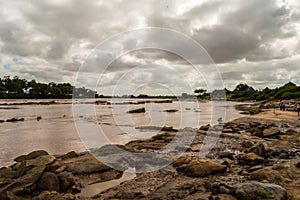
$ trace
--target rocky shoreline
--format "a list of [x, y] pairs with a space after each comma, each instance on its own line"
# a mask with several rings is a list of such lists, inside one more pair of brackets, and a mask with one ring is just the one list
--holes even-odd
[[[284, 200], [288, 199], [295, 200], [300, 199], [300, 119], [280, 121], [245, 117], [223, 124], [221, 135], [209, 135], [213, 137], [219, 137], [217, 142], [205, 158], [199, 158], [199, 150], [210, 127], [209, 124], [198, 129], [184, 129], [177, 132], [165, 130], [150, 139], [130, 142], [125, 145], [108, 145], [94, 151], [94, 155], [105, 157], [111, 160], [113, 168], [99, 162], [89, 153], [79, 153], [71, 152], [65, 155], [53, 156], [44, 151], [36, 151], [29, 154], [20, 156], [14, 160], [14, 165], [0, 168], [0, 199], [33, 199], [37, 200], [52, 199], [183, 199], [190, 200], [194, 199], [213, 200], [242, 200], [267, 199]], [[91, 185], [121, 178], [124, 170], [134, 167], [137, 169], [145, 167], [138, 157], [134, 160], [127, 154], [122, 152], [145, 153], [150, 153], [144, 162], [159, 166], [169, 162], [165, 155], [150, 154], [164, 147], [172, 141], [176, 136], [179, 141], [191, 133], [195, 133], [192, 143], [173, 163], [151, 172], [143, 173], [137, 173], [136, 177], [92, 196], [83, 196], [80, 191]]]

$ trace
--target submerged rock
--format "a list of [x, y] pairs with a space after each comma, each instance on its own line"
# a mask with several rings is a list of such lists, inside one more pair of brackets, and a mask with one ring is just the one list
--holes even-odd
[[142, 108], [140, 108], [128, 111], [127, 113], [145, 113], [146, 111], [144, 107]]
[[176, 109], [166, 109], [168, 110], [164, 110], [164, 112], [175, 113], [173, 112], [178, 112], [178, 110]]
[[24, 121], [24, 118], [10, 118], [12, 119], [7, 119], [6, 122], [15, 122]]

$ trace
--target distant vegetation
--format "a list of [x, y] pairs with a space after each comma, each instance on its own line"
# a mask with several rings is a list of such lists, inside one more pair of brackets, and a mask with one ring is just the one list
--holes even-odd
[[[45, 83], [39, 83], [34, 80], [28, 81], [20, 78], [16, 76], [12, 78], [6, 76], [0, 79], [0, 98], [4, 99], [5, 98], [72, 98], [73, 92], [74, 90], [75, 98], [82, 97], [101, 97], [109, 97], [111, 96], [98, 95], [97, 92], [83, 87], [81, 88], [76, 88], [69, 83], [56, 83], [52, 82], [47, 84]], [[200, 88], [195, 90], [193, 94], [182, 93], [181, 98], [191, 98], [208, 99], [208, 100], [212, 97], [215, 99], [224, 99], [238, 101], [252, 100], [261, 101], [261, 100], [298, 99], [300, 100], [300, 87], [293, 83], [289, 82], [283, 86], [275, 89], [271, 89], [267, 87], [262, 90], [258, 90], [246, 84], [238, 84], [235, 89], [231, 91], [226, 88], [221, 90], [215, 90], [211, 93], [208, 93], [206, 89]], [[150, 96], [145, 94], [141, 94], [136, 96], [132, 95], [124, 95], [119, 97], [128, 98], [177, 98], [177, 96]]]
[[[217, 99], [223, 99], [226, 97], [227, 100], [241, 101], [250, 100], [260, 101], [265, 100], [272, 100], [287, 99], [285, 100], [294, 99], [299, 99], [300, 101], [300, 87], [295, 84], [291, 82], [290, 82], [279, 88], [271, 89], [267, 87], [265, 89], [261, 90], [257, 90], [250, 86], [246, 84], [238, 84], [235, 89], [231, 91], [227, 89], [215, 90], [211, 93], [206, 93], [206, 89], [196, 89], [194, 92], [199, 99], [208, 99], [212, 98]], [[186, 95], [188, 94], [183, 93], [182, 97], [191, 97], [191, 95]]]
[[[35, 80], [28, 81], [24, 79], [20, 79], [20, 78], [16, 76], [12, 78], [6, 76], [0, 80], [0, 98], [38, 98], [72, 98], [73, 91], [74, 87], [69, 83], [56, 83], [52, 82], [48, 84], [36, 82]], [[88, 89], [82, 88], [75, 88], [75, 92], [78, 98], [81, 96], [88, 97], [86, 96], [95, 97], [96, 92]]]
[[227, 99], [232, 100], [254, 100], [258, 101], [265, 100], [276, 100], [283, 99], [287, 100], [292, 99], [300, 99], [300, 87], [295, 84], [291, 82], [290, 82], [279, 88], [271, 89], [267, 87], [265, 89], [261, 90], [256, 90], [250, 86], [246, 84], [241, 84], [237, 85], [235, 89], [232, 91], [226, 90], [226, 93]]

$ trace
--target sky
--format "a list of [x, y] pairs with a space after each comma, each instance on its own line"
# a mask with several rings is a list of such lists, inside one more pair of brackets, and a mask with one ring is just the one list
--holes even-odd
[[[222, 84], [227, 88], [232, 89], [239, 83], [246, 83], [260, 90], [267, 86], [271, 88], [280, 86], [290, 81], [300, 85], [300, 2], [296, 0], [198, 0], [149, 0], [145, 1], [135, 0], [86, 0], [0, 0], [0, 71], [1, 77], [8, 75], [43, 82], [69, 82], [73, 84], [93, 88], [97, 85], [96, 90], [101, 94], [109, 94], [113, 91], [117, 94], [135, 93], [160, 94], [179, 94], [183, 92], [192, 93], [194, 89], [201, 87], [207, 88], [216, 77], [195, 70], [194, 63], [201, 66], [201, 70], [214, 72], [220, 74]], [[187, 42], [182, 41], [175, 37], [154, 36], [147, 32], [126, 38], [127, 32], [154, 27], [166, 29], [183, 35]], [[188, 41], [193, 41], [200, 45], [212, 62], [203, 62], [203, 55], [198, 55], [189, 48]], [[166, 50], [184, 48], [188, 54], [192, 56], [192, 63], [183, 57]], [[165, 48], [161, 49], [157, 48], [139, 49], [140, 44], [145, 44], [149, 38]], [[121, 40], [115, 41], [113, 48], [103, 48], [102, 43], [110, 40], [117, 35], [125, 36]], [[127, 49], [136, 49], [119, 56], [114, 51]], [[105, 60], [114, 60], [108, 66], [104, 66]], [[98, 82], [95, 77], [99, 78]]]

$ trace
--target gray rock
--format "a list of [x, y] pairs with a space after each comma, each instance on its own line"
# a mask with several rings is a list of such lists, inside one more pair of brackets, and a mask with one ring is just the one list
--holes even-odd
[[201, 125], [200, 130], [208, 131], [211, 126], [212, 125], [208, 124], [204, 126], [202, 126]]
[[282, 187], [278, 185], [265, 183], [255, 182], [257, 181], [250, 181], [252, 182], [248, 182], [240, 184], [237, 188], [236, 193], [236, 198], [239, 200], [253, 199], [258, 200], [287, 200], [287, 191]]
[[64, 192], [72, 188], [72, 187], [75, 183], [75, 178], [72, 173], [67, 172], [63, 172], [59, 174], [58, 173], [58, 177], [60, 186], [60, 190], [63, 192]]
[[255, 165], [264, 163], [264, 158], [261, 157], [254, 153], [249, 153], [239, 156], [238, 161], [239, 164], [244, 165], [250, 165], [254, 166]]
[[0, 189], [0, 193], [9, 191], [13, 193], [15, 193], [20, 192], [24, 190], [24, 188], [28, 188], [31, 186], [40, 178], [44, 171], [46, 167], [44, 166], [38, 166], [28, 171], [27, 172], [26, 174], [13, 182], [1, 190]]
[[224, 128], [222, 132], [225, 133], [233, 133], [234, 132], [233, 129], [229, 128]]
[[59, 191], [59, 182], [58, 178], [55, 173], [49, 172], [45, 172], [40, 178], [37, 183], [37, 188], [42, 191]]
[[250, 148], [254, 145], [253, 142], [249, 141], [250, 140], [246, 140], [242, 142], [242, 146], [246, 148]]
[[220, 186], [219, 191], [220, 194], [230, 194], [230, 190], [224, 186]]
[[128, 111], [127, 113], [145, 113], [146, 111], [144, 107], [142, 108], [140, 108]]
[[100, 172], [104, 172], [110, 170], [111, 168], [99, 162], [95, 163], [96, 162], [86, 162], [88, 163], [82, 162], [72, 162], [74, 163], [69, 163], [68, 162], [66, 171], [72, 172], [78, 174], [88, 174]]
[[197, 159], [199, 158], [194, 158], [186, 156], [182, 156], [174, 162], [174, 166], [178, 172], [180, 172], [188, 176], [195, 177], [203, 177], [219, 173], [223, 173], [226, 171], [227, 167], [224, 165], [207, 160]]
[[227, 194], [221, 194], [217, 196], [218, 197], [214, 199], [223, 200], [236, 200], [236, 198], [231, 195]]
[[128, 192], [123, 192], [119, 194], [117, 194], [117, 198], [126, 200], [129, 199], [139, 199], [145, 197], [141, 192], [134, 192], [126, 191]]
[[284, 179], [282, 175], [277, 171], [270, 168], [263, 168], [265, 169], [260, 169], [250, 174], [250, 179], [260, 181], [266, 180], [271, 183], [279, 184], [283, 184], [284, 183]]
[[10, 184], [12, 181], [12, 179], [6, 178], [0, 178], [0, 188], [5, 186], [6, 185]]
[[299, 133], [295, 130], [291, 129], [288, 130], [284, 133], [287, 135], [295, 135]]
[[70, 194], [65, 194], [59, 193], [55, 191], [44, 191], [42, 192], [37, 196], [32, 199], [33, 200], [74, 200], [76, 199], [74, 195]]
[[14, 178], [15, 174], [15, 172], [9, 167], [3, 167], [1, 168], [0, 169], [0, 178]]
[[272, 137], [277, 136], [281, 134], [281, 132], [278, 128], [272, 127], [273, 128], [265, 129], [263, 132], [263, 137]]
[[49, 155], [49, 153], [43, 150], [36, 150], [38, 151], [34, 151], [32, 152], [27, 155], [22, 155], [14, 159], [14, 161], [19, 162], [26, 161], [24, 160], [34, 159], [40, 156], [45, 155]]
[[43, 155], [36, 158], [32, 159], [26, 161], [26, 168], [29, 168], [37, 166], [45, 166], [53, 163], [56, 159], [54, 156], [47, 155]]
[[23, 161], [18, 167], [15, 174], [15, 178], [18, 178], [24, 175], [26, 171], [26, 161]]
[[219, 154], [219, 158], [228, 158], [233, 160], [234, 159], [234, 155], [236, 155], [232, 152], [220, 152]]
[[[12, 193], [8, 191], [6, 194], [8, 199], [11, 200], [30, 200], [27, 198], [23, 198], [19, 196], [17, 196]], [[0, 198], [1, 200], [1, 196]]]
[[56, 172], [56, 170], [57, 170], [63, 166], [63, 163], [60, 161], [57, 160], [47, 166], [46, 171], [51, 172]]
[[70, 151], [72, 152], [69, 152], [61, 157], [63, 158], [61, 159], [68, 159], [73, 158], [78, 156], [78, 154], [74, 151]]
[[263, 168], [265, 166], [261, 165], [256, 165], [252, 167], [247, 170], [249, 172], [253, 172]]
[[266, 158], [266, 151], [264, 146], [263, 143], [261, 143], [261, 142], [257, 144], [252, 147], [245, 152], [249, 153], [251, 152], [256, 154], [264, 158]]

